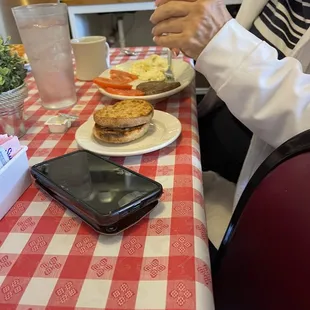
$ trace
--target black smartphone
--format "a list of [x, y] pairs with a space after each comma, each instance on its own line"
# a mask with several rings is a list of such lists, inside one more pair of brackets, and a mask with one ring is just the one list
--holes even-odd
[[47, 193], [79, 216], [88, 224], [99, 232], [108, 234], [117, 233], [132, 225], [152, 210], [156, 205], [163, 192], [162, 185], [155, 181], [110, 161], [99, 155], [83, 150], [81, 150], [34, 165], [30, 170], [38, 186]]

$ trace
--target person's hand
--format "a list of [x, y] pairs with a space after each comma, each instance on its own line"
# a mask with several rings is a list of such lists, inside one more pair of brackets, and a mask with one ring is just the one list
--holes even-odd
[[158, 45], [166, 47], [180, 49], [186, 55], [196, 60], [205, 47], [221, 28], [232, 18], [222, 0], [190, 0], [186, 1], [176, 0], [156, 0], [157, 7], [149, 20], [155, 25], [152, 31], [154, 38], [154, 42]]

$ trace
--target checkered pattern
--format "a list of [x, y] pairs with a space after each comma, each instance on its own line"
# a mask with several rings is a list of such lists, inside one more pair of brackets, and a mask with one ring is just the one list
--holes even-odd
[[[214, 309], [203, 200], [202, 179], [199, 149], [194, 84], [182, 92], [156, 105], [156, 109], [163, 110], [176, 116], [182, 122], [182, 135], [176, 142], [161, 150], [140, 156], [111, 159], [161, 183], [164, 188], [164, 193], [160, 202], [150, 215], [122, 234], [115, 236], [98, 235], [73, 214], [32, 186], [27, 190], [0, 223], [0, 309], [37, 310], [47, 309], [51, 310], [136, 309], [146, 310], [177, 309]], [[77, 146], [74, 140], [77, 125], [82, 124], [96, 109], [112, 101], [99, 93], [92, 83], [76, 81], [79, 102], [72, 108], [64, 112], [79, 115], [79, 122], [65, 134], [50, 134], [44, 123], [56, 111], [47, 111], [40, 106], [39, 97], [34, 80], [30, 74], [28, 80], [29, 96], [26, 101], [27, 131], [21, 142], [29, 147], [28, 154], [30, 165], [76, 150]], [[139, 55], [129, 59], [142, 58], [155, 52], [161, 54], [161, 48], [135, 48]], [[129, 57], [121, 55], [118, 49], [112, 49], [111, 54], [111, 63], [115, 64], [128, 60]]]

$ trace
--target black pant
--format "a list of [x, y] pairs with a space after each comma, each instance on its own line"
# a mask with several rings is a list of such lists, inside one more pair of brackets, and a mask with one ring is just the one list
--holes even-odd
[[203, 171], [211, 170], [218, 173], [223, 177], [232, 182], [236, 183], [238, 179], [245, 157], [249, 147], [252, 135], [252, 132], [248, 129], [232, 115], [225, 104], [222, 105], [204, 117], [199, 118], [199, 130], [202, 167]]

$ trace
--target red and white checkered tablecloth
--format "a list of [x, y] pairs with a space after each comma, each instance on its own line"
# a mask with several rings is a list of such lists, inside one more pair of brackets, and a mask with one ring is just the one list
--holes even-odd
[[[140, 156], [111, 159], [161, 183], [164, 188], [164, 193], [160, 202], [150, 215], [133, 227], [116, 236], [98, 235], [71, 213], [32, 186], [23, 195], [10, 211], [0, 222], [0, 310], [50, 310], [139, 309], [143, 310], [182, 309], [187, 310], [198, 309], [209, 310], [214, 309], [209, 257], [204, 209], [195, 97], [195, 89], [192, 85], [182, 92], [156, 105], [156, 109], [163, 110], [176, 116], [182, 122], [182, 135], [176, 142], [161, 150]], [[28, 129], [27, 133], [21, 140], [22, 144], [27, 145], [30, 165], [76, 150], [77, 146], [74, 138], [77, 127], [72, 127], [66, 134], [50, 134], [44, 122], [57, 111], [47, 111], [40, 106], [39, 97], [33, 77], [28, 78], [29, 94], [25, 108]], [[87, 120], [94, 110], [112, 101], [100, 94], [92, 83], [77, 81], [78, 104], [65, 112], [78, 115], [80, 124]], [[160, 54], [162, 50], [155, 47], [134, 49], [140, 54], [129, 59], [143, 58], [155, 52]], [[128, 60], [128, 56], [121, 55], [119, 49], [111, 49], [111, 63], [115, 64]]]

